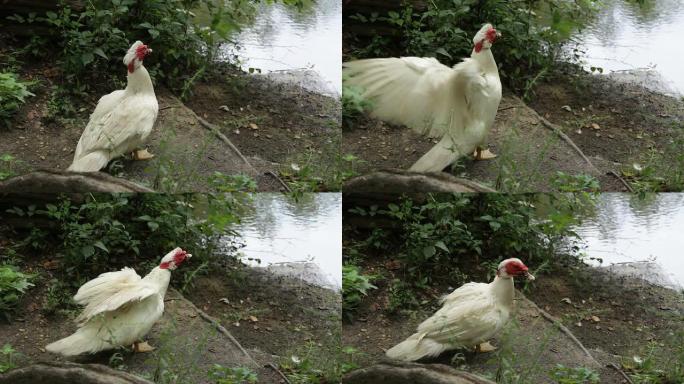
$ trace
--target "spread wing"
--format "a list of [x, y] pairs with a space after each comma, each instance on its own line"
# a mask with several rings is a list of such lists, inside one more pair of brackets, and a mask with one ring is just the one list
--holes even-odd
[[475, 66], [467, 59], [453, 68], [443, 65], [433, 58], [406, 57], [402, 58], [369, 59], [344, 63], [345, 84], [359, 88], [363, 96], [371, 101], [371, 116], [393, 123], [406, 125], [421, 134], [425, 134], [431, 137], [442, 137], [447, 132], [454, 134], [463, 130], [465, 115], [468, 110], [468, 99], [465, 94], [472, 91], [467, 88], [477, 88], [479, 79]]
[[142, 280], [133, 269], [125, 268], [120, 271], [105, 273], [90, 281], [83, 285], [78, 291], [74, 298], [77, 303], [86, 306], [76, 320], [77, 323], [82, 324], [101, 313], [113, 311], [122, 307], [127, 304], [140, 301], [158, 293], [158, 290], [153, 286]]

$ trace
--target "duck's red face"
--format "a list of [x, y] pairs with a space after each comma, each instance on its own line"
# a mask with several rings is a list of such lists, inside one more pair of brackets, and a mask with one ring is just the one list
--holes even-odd
[[497, 38], [501, 36], [501, 34], [494, 28], [490, 28], [486, 33], [486, 38], [492, 45], [497, 39]]
[[145, 57], [152, 52], [152, 49], [148, 48], [148, 46], [144, 44], [142, 44], [136, 48], [136, 58], [141, 61], [144, 60]]
[[504, 277], [519, 277], [524, 276], [529, 280], [533, 280], [535, 279], [533, 275], [529, 273], [528, 267], [517, 258], [512, 258], [503, 261], [500, 265], [497, 274]]
[[186, 260], [192, 256], [192, 255], [185, 251], [180, 248], [176, 248], [164, 257], [161, 262], [159, 266], [160, 269], [169, 269], [173, 270], [181, 264]]

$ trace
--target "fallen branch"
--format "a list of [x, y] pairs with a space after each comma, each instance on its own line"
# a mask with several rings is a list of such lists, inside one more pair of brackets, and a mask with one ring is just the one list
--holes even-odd
[[270, 171], [265, 172], [265, 174], [269, 175], [276, 179], [285, 189], [288, 193], [292, 192], [292, 191], [286, 183], [278, 176], [273, 172], [269, 170]]
[[160, 111], [173, 108], [178, 108], [183, 106], [179, 105], [169, 105], [167, 106], [166, 106], [159, 108], [159, 112]]
[[612, 368], [622, 375], [625, 380], [630, 384], [634, 384], [630, 377], [618, 366], [614, 363], [611, 363], [607, 366]]
[[176, 292], [176, 293], [180, 299], [190, 306], [199, 314], [201, 318], [213, 325], [218, 331], [229, 339], [256, 367], [258, 364], [252, 357], [241, 345], [232, 335], [226, 328], [222, 326], [219, 322], [202, 310], [200, 309], [191, 302], [183, 297], [180, 292]]
[[[563, 140], [575, 150], [584, 160], [597, 174], [601, 173], [598, 169], [575, 143], [563, 131], [560, 127], [552, 123], [548, 120], [542, 116], [537, 113], [534, 109], [530, 108], [529, 109], [537, 118], [546, 127], [550, 129], [554, 132]], [[511, 96], [516, 100], [524, 105], [526, 104], [520, 99], [516, 96]]]
[[198, 115], [194, 111], [178, 100], [175, 96], [170, 96], [174, 99], [183, 107], [192, 114], [201, 125], [209, 130], [217, 136], [221, 140], [247, 165], [251, 168], [254, 169], [254, 168], [244, 155], [240, 151], [220, 130], [217, 126], [207, 121]]
[[557, 319], [553, 316], [538, 306], [535, 303], [528, 299], [521, 293], [522, 298], [529, 304], [535, 308], [544, 318], [554, 324], [580, 348], [598, 367], [600, 364], [574, 335], [574, 334]]
[[630, 184], [616, 172], [611, 170], [611, 171], [608, 172], [608, 174], [612, 175], [618, 179], [627, 189], [629, 192], [634, 193], [634, 191]]
[[279, 370], [275, 364], [271, 363], [269, 363], [265, 366], [270, 368], [280, 375], [284, 381], [288, 384], [292, 384], [291, 383], [287, 377]]

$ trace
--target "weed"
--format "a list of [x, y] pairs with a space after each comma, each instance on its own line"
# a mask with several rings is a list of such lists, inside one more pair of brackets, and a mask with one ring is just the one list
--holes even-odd
[[374, 278], [374, 276], [366, 275], [361, 274], [358, 267], [354, 265], [346, 264], [343, 267], [342, 277], [343, 295], [343, 313], [347, 316], [351, 316], [351, 312], [355, 310], [361, 302], [363, 297], [367, 295], [368, 290], [378, 288], [370, 283]]
[[16, 267], [9, 265], [0, 265], [0, 313], [8, 319], [10, 312], [18, 302], [21, 296], [25, 293], [27, 289], [34, 285], [29, 281], [34, 277], [20, 272], [19, 272]]
[[559, 384], [598, 384], [600, 380], [599, 374], [590, 369], [585, 367], [570, 368], [559, 364], [554, 369], [551, 374], [552, 379]]
[[[72, 298], [73, 292], [73, 287], [69, 283], [56, 279], [51, 279], [48, 283], [44, 302], [41, 310], [47, 317], [56, 314], [68, 314], [69, 312], [76, 311], [77, 307]], [[76, 284], [80, 284], [79, 280]]]
[[17, 367], [15, 363], [14, 364], [14, 359], [16, 352], [10, 344], [5, 344], [1, 350], [0, 348], [0, 374], [4, 373]]
[[28, 91], [28, 87], [34, 83], [20, 81], [15, 73], [7, 72], [0, 72], [0, 119], [9, 129], [11, 122], [11, 118], [25, 101], [26, 98], [30, 96], [34, 96], [34, 94]]
[[15, 175], [16, 166], [20, 161], [13, 156], [9, 154], [3, 154], [0, 158], [0, 181], [7, 179]]
[[666, 349], [654, 342], [648, 344], [645, 353], [643, 357], [635, 356], [629, 359], [625, 357], [622, 362], [622, 366], [631, 377], [635, 384], [672, 384], [684, 382], [684, 332], [680, 331], [672, 336], [672, 344], [674, 353], [662, 354]]
[[218, 364], [215, 364], [208, 373], [208, 377], [214, 384], [246, 384], [257, 383], [258, 379], [257, 374], [245, 367], [224, 367]]
[[229, 175], [225, 175], [220, 172], [215, 172], [210, 178], [210, 183], [213, 189], [219, 192], [229, 193], [232, 192], [255, 192], [257, 189], [256, 181], [247, 175], [241, 174]]
[[399, 279], [393, 279], [389, 287], [389, 301], [387, 309], [389, 313], [395, 313], [401, 310], [408, 310], [416, 308], [420, 305], [420, 303], [416, 295], [413, 285]]
[[600, 192], [600, 187], [599, 182], [592, 176], [583, 174], [571, 175], [558, 171], [552, 181], [554, 188], [560, 192]]
[[355, 86], [349, 86], [343, 82], [342, 103], [342, 120], [345, 125], [355, 122], [360, 117], [363, 115], [364, 111], [368, 110], [371, 106], [371, 102], [362, 96], [363, 90]]

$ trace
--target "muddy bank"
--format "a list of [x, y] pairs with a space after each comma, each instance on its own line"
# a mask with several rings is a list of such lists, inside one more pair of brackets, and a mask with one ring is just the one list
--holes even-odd
[[[601, 383], [623, 383], [624, 377], [611, 364], [619, 367], [633, 356], [644, 356], [649, 350], [649, 344], [658, 346], [659, 366], [665, 366], [678, 347], [672, 335], [684, 331], [684, 299], [681, 293], [649, 284], [640, 279], [616, 277], [604, 270], [586, 267], [569, 267], [554, 273], [541, 275], [532, 283], [517, 282], [516, 312], [506, 327], [492, 342], [499, 349], [493, 353], [477, 354], [469, 350], [447, 352], [435, 359], [424, 359], [423, 363], [442, 363], [496, 380], [519, 375], [524, 382], [554, 383], [551, 374], [558, 363], [571, 368], [586, 367], [600, 374]], [[411, 335], [419, 323], [437, 310], [439, 297], [454, 289], [445, 282], [436, 283], [431, 287], [416, 293], [416, 309], [391, 311], [392, 294], [389, 283], [394, 278], [400, 278], [390, 259], [365, 262], [363, 273], [381, 275], [381, 279], [374, 282], [379, 288], [370, 292], [355, 315], [354, 321], [344, 326], [342, 340], [344, 345], [350, 345], [364, 352], [360, 365], [367, 366], [385, 360], [384, 351]], [[565, 332], [554, 324], [554, 320], [560, 321], [570, 332]], [[473, 275], [483, 274], [476, 269]], [[572, 339], [571, 334], [575, 336], [579, 343]], [[481, 281], [478, 276], [471, 279]]]
[[[522, 192], [554, 191], [558, 188], [552, 181], [558, 172], [573, 175], [591, 175], [599, 181], [602, 191], [624, 191], [628, 189], [616, 174], [629, 181], [629, 168], [635, 163], [643, 164], [654, 155], [676, 155], [673, 142], [684, 137], [684, 130], [681, 125], [684, 117], [684, 103], [675, 98], [650, 91], [644, 87], [615, 81], [608, 77], [595, 76], [569, 68], [573, 75], [560, 75], [534, 88], [531, 93], [531, 101], [526, 104], [510, 93], [505, 93], [489, 138], [489, 146], [499, 157], [493, 160], [475, 162], [466, 157], [448, 172], [458, 176], [474, 180], [501, 191]], [[420, 136], [403, 127], [394, 126], [368, 118], [361, 118], [358, 122], [345, 125], [342, 149], [344, 153], [352, 153], [366, 162], [359, 165], [361, 173], [386, 168], [408, 168], [437, 142]]]
[[[165, 298], [165, 314], [145, 339], [157, 349], [150, 353], [134, 354], [127, 350], [111, 351], [70, 359], [82, 363], [100, 363], [157, 381], [161, 375], [178, 375], [183, 382], [209, 383], [207, 372], [215, 363], [227, 367], [245, 367], [258, 374], [259, 382], [278, 383], [283, 379], [275, 369], [281, 369], [290, 374], [282, 364], [288, 362], [292, 355], [304, 357], [311, 351], [320, 355], [317, 359], [311, 359], [313, 368], [325, 370], [337, 362], [324, 360], [333, 354], [327, 352], [339, 350], [340, 294], [290, 278], [277, 277], [263, 271], [246, 267], [233, 267], [196, 278], [184, 297], [177, 290], [169, 290]], [[38, 263], [28, 271], [41, 274], [38, 282], [22, 299], [12, 323], [0, 323], [0, 338], [11, 345], [19, 353], [17, 362], [20, 367], [39, 361], [63, 361], [63, 357], [48, 353], [43, 349], [48, 343], [70, 334], [76, 329], [72, 321], [77, 314], [77, 308], [50, 314], [44, 312], [46, 302], [53, 299], [48, 285], [51, 273]], [[217, 321], [235, 340], [211, 322], [211, 318]], [[180, 284], [177, 277], [172, 283]]]
[[[147, 146], [155, 158], [148, 161], [135, 161], [125, 158], [112, 161], [105, 172], [134, 181], [159, 191], [170, 192], [211, 191], [210, 177], [217, 171], [227, 175], [245, 174], [255, 180], [260, 191], [280, 191], [284, 189], [276, 174], [287, 180], [292, 173], [291, 163], [302, 165], [313, 160], [317, 165], [314, 176], [326, 172], [335, 172], [335, 155], [339, 145], [341, 108], [339, 99], [310, 92], [297, 85], [272, 81], [265, 77], [253, 76], [223, 64], [216, 64], [211, 76], [191, 89], [187, 101], [183, 103], [164, 87], [159, 86], [155, 89], [160, 107], [160, 112]], [[13, 172], [19, 174], [38, 169], [66, 169], [71, 162], [76, 144], [99, 97], [113, 90], [93, 90], [85, 96], [80, 105], [73, 106], [77, 112], [73, 118], [66, 119], [53, 111], [56, 100], [51, 100], [50, 86], [55, 80], [55, 70], [48, 62], [25, 68], [22, 78], [37, 81], [40, 85], [32, 90], [37, 96], [28, 99], [12, 120], [11, 129], [0, 129], [0, 154], [8, 154], [17, 159]], [[214, 126], [216, 131], [209, 129], [202, 119]], [[235, 146], [237, 150], [232, 148], [221, 135]]]

